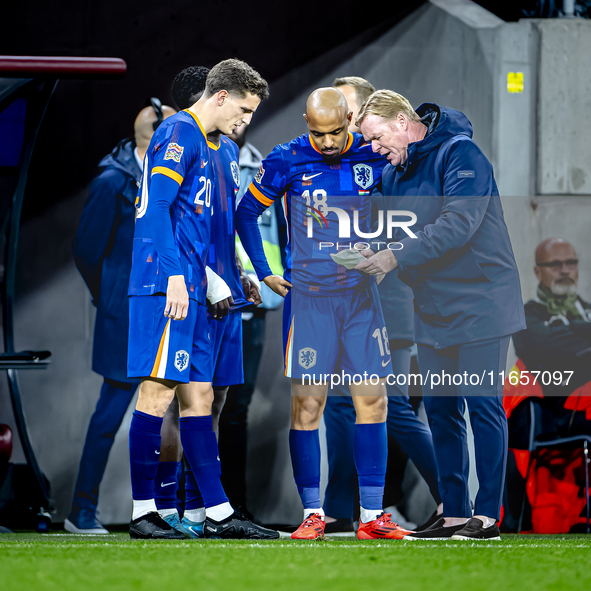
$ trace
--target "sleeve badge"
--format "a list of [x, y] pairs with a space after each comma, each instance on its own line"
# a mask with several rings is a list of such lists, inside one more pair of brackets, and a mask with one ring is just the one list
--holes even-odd
[[164, 160], [172, 160], [177, 163], [179, 163], [181, 159], [184, 149], [184, 147], [179, 145], [175, 143], [168, 144], [166, 152], [164, 156]]
[[257, 173], [254, 178], [255, 182], [259, 183], [260, 184], [264, 175], [265, 171], [262, 165], [261, 165]]

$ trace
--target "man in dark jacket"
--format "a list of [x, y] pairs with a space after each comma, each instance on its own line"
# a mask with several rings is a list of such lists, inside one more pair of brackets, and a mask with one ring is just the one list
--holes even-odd
[[[373, 274], [388, 272], [399, 266], [400, 278], [412, 288], [415, 301], [415, 340], [418, 344], [419, 363], [424, 379], [425, 406], [433, 435], [443, 507], [443, 517], [426, 531], [409, 535], [407, 539], [501, 539], [496, 522], [499, 518], [507, 452], [507, 425], [502, 403], [502, 373], [505, 367], [510, 335], [524, 328], [525, 324], [519, 277], [491, 165], [472, 139], [472, 125], [462, 112], [432, 104], [423, 104], [415, 111], [404, 97], [391, 91], [378, 91], [362, 106], [357, 123], [374, 150], [386, 156], [390, 164], [383, 170], [382, 193], [390, 197], [387, 210], [404, 211], [414, 224], [395, 228], [392, 243], [376, 254], [368, 252], [368, 260], [358, 265], [358, 269]], [[468, 487], [469, 463], [464, 413], [467, 402], [473, 431], [479, 488], [472, 517]]]
[[[534, 271], [539, 282], [536, 297], [525, 304], [525, 314], [527, 329], [514, 335], [513, 340], [517, 355], [526, 368], [517, 374], [510, 373], [513, 396], [505, 398], [505, 407], [508, 417], [509, 447], [518, 450], [529, 449], [530, 437], [540, 440], [591, 433], [591, 398], [587, 395], [591, 386], [591, 306], [577, 294], [579, 264], [577, 254], [572, 244], [560, 238], [547, 238], [536, 247]], [[523, 512], [522, 530], [532, 530], [531, 507], [532, 495], [527, 495], [523, 506], [525, 481], [517, 466], [514, 455], [510, 453], [507, 468], [507, 496], [503, 524], [506, 531], [517, 531], [519, 514]], [[564, 478], [567, 461], [554, 458], [552, 462], [552, 478]], [[561, 515], [554, 531], [569, 531], [565, 524], [570, 521]], [[534, 496], [545, 492], [537, 490]]]
[[143, 158], [157, 123], [176, 112], [171, 107], [163, 106], [160, 114], [151, 105], [139, 112], [134, 125], [134, 137], [123, 140], [99, 164], [100, 174], [91, 183], [73, 246], [76, 264], [90, 291], [97, 310], [94, 335], [92, 370], [104, 377], [99, 400], [90, 422], [82, 455], [71, 512], [65, 522], [65, 529], [73, 533], [102, 534], [109, 532], [96, 520], [99, 487], [114, 438], [140, 380], [127, 378], [127, 350], [129, 319], [127, 295], [131, 265], [132, 244], [135, 221], [135, 201], [142, 172]]
[[[540, 372], [538, 380], [544, 395], [544, 399], [535, 399], [541, 406], [541, 422], [547, 424], [537, 426], [542, 432], [546, 427], [562, 436], [591, 432], [590, 423], [586, 419], [583, 407], [586, 400], [578, 401], [574, 398], [567, 403], [566, 398], [577, 389], [591, 381], [591, 304], [585, 302], [577, 293], [578, 277], [578, 257], [573, 245], [563, 239], [549, 238], [540, 243], [536, 249], [534, 271], [539, 281], [536, 298], [526, 303], [525, 310], [527, 329], [513, 336], [517, 355], [524, 362], [526, 370]], [[514, 423], [525, 408], [519, 407], [510, 415]], [[570, 408], [572, 402], [579, 408]]]

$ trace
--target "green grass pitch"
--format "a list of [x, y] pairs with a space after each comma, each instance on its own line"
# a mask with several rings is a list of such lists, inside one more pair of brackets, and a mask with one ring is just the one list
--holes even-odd
[[311, 542], [294, 541], [287, 539], [267, 542], [198, 540], [176, 541], [131, 541], [126, 533], [90, 537], [54, 533], [45, 535], [24, 533], [0, 535], [0, 587], [2, 591], [51, 590], [139, 590], [143, 591], [238, 590], [343, 590], [373, 591], [379, 589], [401, 590], [516, 591], [566, 590], [591, 591], [591, 536], [579, 535], [549, 536], [503, 536], [502, 542], [436, 542], [358, 541], [353, 538], [337, 538]]

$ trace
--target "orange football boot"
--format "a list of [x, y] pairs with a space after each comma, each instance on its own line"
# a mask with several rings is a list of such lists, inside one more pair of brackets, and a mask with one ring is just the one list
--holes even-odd
[[308, 516], [295, 532], [290, 535], [292, 539], [308, 540], [319, 539], [317, 538], [323, 539], [324, 537], [325, 523], [320, 514], [316, 513]]
[[359, 522], [359, 527], [357, 533], [357, 539], [401, 539], [412, 532], [401, 527], [396, 523], [392, 522], [391, 517], [391, 513], [383, 513], [375, 519], [367, 523]]

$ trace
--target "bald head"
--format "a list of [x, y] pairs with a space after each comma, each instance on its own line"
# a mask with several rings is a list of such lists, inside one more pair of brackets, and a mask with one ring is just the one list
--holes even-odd
[[576, 253], [574, 248], [571, 243], [563, 239], [557, 238], [549, 238], [542, 241], [537, 247], [535, 253], [535, 257], [536, 263], [543, 263], [552, 259], [553, 255], [560, 253], [566, 253], [573, 254], [576, 259]]
[[308, 129], [314, 144], [322, 154], [325, 161], [330, 164], [335, 164], [340, 161], [341, 152], [345, 149], [349, 138], [348, 127], [351, 117], [346, 99], [338, 89], [331, 87], [317, 89], [311, 93], [306, 103], [306, 111], [304, 117], [308, 125]]
[[[149, 145], [154, 129], [153, 125], [158, 119], [155, 111], [152, 106], [148, 106], [140, 111], [134, 123], [134, 134], [139, 153], [142, 158]], [[176, 113], [174, 109], [163, 104], [162, 109], [164, 119]]]
[[306, 102], [306, 114], [308, 117], [312, 116], [329, 117], [334, 116], [337, 112], [341, 117], [345, 117], [348, 111], [348, 104], [346, 99], [342, 92], [335, 88], [331, 87], [320, 88], [311, 93]]
[[565, 295], [569, 293], [576, 293], [576, 288], [578, 281], [578, 261], [575, 249], [568, 241], [557, 238], [549, 238], [542, 241], [537, 247], [535, 253], [535, 264], [534, 271], [540, 283], [551, 289], [557, 295]]

